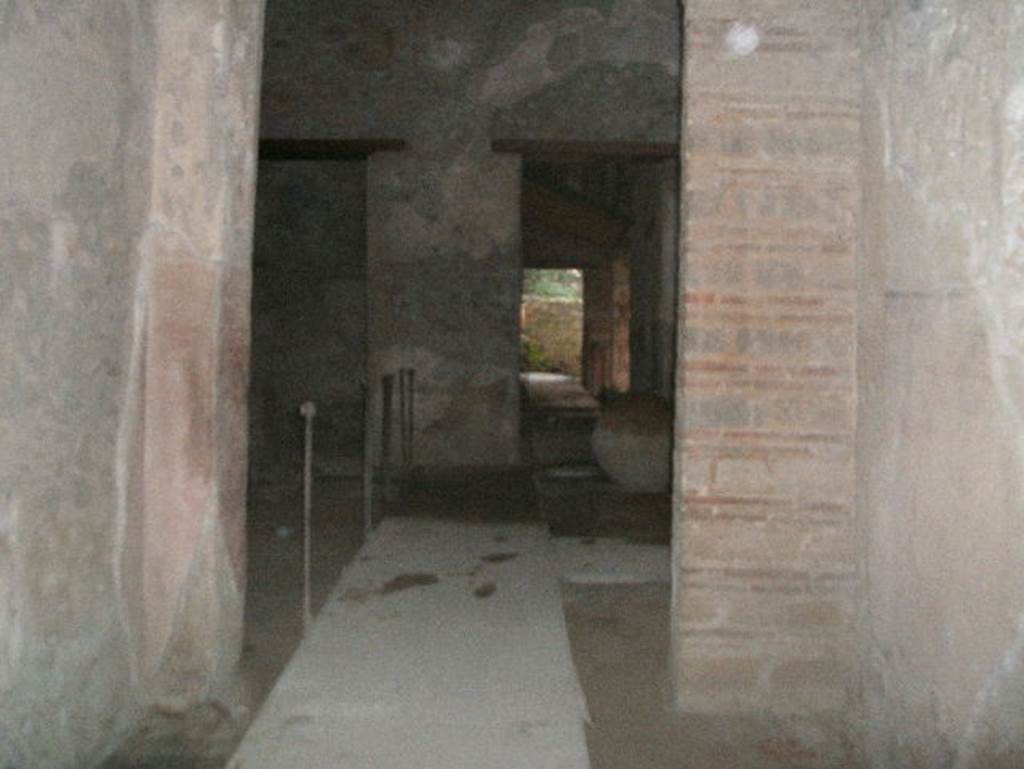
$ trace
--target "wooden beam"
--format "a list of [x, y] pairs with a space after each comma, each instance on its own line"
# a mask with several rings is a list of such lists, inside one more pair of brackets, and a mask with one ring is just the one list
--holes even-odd
[[598, 246], [609, 247], [619, 242], [629, 227], [628, 221], [581, 200], [575, 199], [535, 183], [524, 180], [522, 186], [521, 215], [524, 222], [538, 222], [547, 227], [584, 240]]
[[604, 248], [589, 241], [558, 230], [552, 229], [538, 222], [524, 221], [522, 231], [523, 268], [562, 269], [582, 269], [599, 267], [607, 262], [614, 253], [613, 249]]
[[534, 139], [494, 139], [491, 145], [493, 153], [509, 153], [555, 160], [585, 160], [599, 158], [608, 158], [642, 160], [654, 160], [679, 158], [679, 149], [677, 143], [667, 142], [600, 141], [565, 141]]
[[259, 143], [259, 160], [274, 161], [337, 161], [363, 159], [376, 152], [387, 151], [400, 151], [406, 149], [407, 142], [400, 139], [261, 139]]

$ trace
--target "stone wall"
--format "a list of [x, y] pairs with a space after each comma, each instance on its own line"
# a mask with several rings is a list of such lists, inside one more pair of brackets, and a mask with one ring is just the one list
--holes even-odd
[[421, 465], [512, 465], [519, 461], [518, 313], [520, 292], [519, 245], [519, 159], [511, 156], [483, 156], [454, 162], [383, 152], [370, 158], [368, 188], [369, 376], [374, 385], [372, 441], [379, 441], [381, 404], [380, 378], [407, 366], [415, 369], [414, 463]]
[[0, 494], [0, 766], [82, 767], [94, 762], [146, 704], [184, 707], [202, 698], [228, 674], [239, 651], [244, 563], [245, 399], [254, 124], [261, 13], [259, 2], [90, 3], [12, 0], [0, 18], [0, 167]]
[[1024, 580], [1024, 443], [1024, 296], [1022, 223], [1024, 219], [1024, 7], [1012, 0], [891, 3], [876, 0], [866, 4], [865, 47], [865, 218], [861, 280], [858, 505], [865, 519], [866, 608], [864, 634], [867, 745], [875, 767], [1004, 769], [1024, 765]]
[[696, 0], [687, 4], [685, 26], [686, 163], [684, 201], [685, 353], [676, 390], [684, 408], [677, 410], [674, 635], [678, 704], [686, 710], [719, 712], [762, 709], [789, 714], [843, 715], [857, 687], [853, 642], [856, 563], [852, 520], [855, 332], [855, 257], [860, 199], [860, 138], [859, 3], [852, 0], [762, 0]]
[[288, 0], [270, 0], [267, 9], [267, 46], [260, 132], [267, 137], [349, 138], [396, 137], [431, 153], [459, 154], [471, 146], [487, 151], [491, 138], [677, 141], [679, 38], [677, 3], [673, 0], [545, 0], [526, 4], [503, 0], [467, 3], [462, 0], [442, 0], [428, 5], [400, 0], [372, 0], [356, 5], [340, 0], [309, 0], [299, 6]]
[[254, 250], [252, 383], [251, 388], [251, 471], [254, 482], [294, 479], [301, 473], [303, 453], [303, 421], [299, 414], [300, 403], [310, 399], [317, 404], [315, 461], [317, 473], [342, 474], [361, 473], [366, 332], [366, 161], [334, 162], [287, 162], [261, 162], [258, 183]]
[[269, 138], [399, 138], [409, 142], [408, 152], [374, 155], [368, 167], [368, 244], [370, 347], [368, 366], [378, 412], [380, 375], [411, 366], [417, 371], [416, 459], [438, 464], [518, 462], [518, 302], [520, 277], [519, 158], [492, 155], [491, 139], [677, 140], [678, 15], [675, 0], [590, 0], [582, 3], [552, 0], [524, 5], [505, 0], [471, 3], [449, 0], [428, 5], [381, 0], [358, 4], [327, 0], [298, 4], [274, 0], [268, 6], [268, 51], [264, 73], [263, 134]]
[[631, 174], [631, 201], [630, 258], [631, 296], [630, 333], [631, 388], [636, 391], [657, 393], [671, 402], [675, 376], [675, 329], [679, 248], [678, 233], [679, 225], [678, 164], [674, 161], [662, 161], [655, 163], [635, 164]]

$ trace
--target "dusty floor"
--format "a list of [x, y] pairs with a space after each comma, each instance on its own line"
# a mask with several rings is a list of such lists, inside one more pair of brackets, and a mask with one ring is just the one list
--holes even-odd
[[859, 765], [842, 749], [842, 741], [826, 724], [757, 717], [684, 715], [673, 710], [668, 666], [670, 585], [663, 582], [643, 584], [594, 585], [564, 584], [563, 599], [576, 668], [587, 699], [592, 721], [586, 731], [592, 769], [855, 769]]
[[[853, 769], [846, 757], [820, 748], [842, 742], [820, 725], [743, 718], [679, 716], [671, 710], [669, 694], [669, 587], [666, 583], [607, 585], [565, 585], [563, 595], [573, 654], [593, 720], [586, 733], [592, 769]], [[410, 515], [451, 517], [481, 521], [546, 519], [553, 532], [562, 536], [617, 537], [643, 542], [668, 543], [671, 515], [667, 496], [631, 497], [617, 492], [607, 481], [588, 473], [551, 474], [551, 469], [591, 467], [588, 436], [596, 414], [575, 389], [558, 382], [549, 399], [524, 410], [524, 440], [533, 463], [530, 470], [412, 479], [392, 507]], [[241, 690], [186, 713], [153, 713], [101, 769], [219, 769], [225, 765], [251, 719], [301, 639], [301, 489], [295, 486], [252, 489], [250, 496], [249, 579]], [[314, 509], [314, 606], [320, 606], [361, 543], [359, 484], [355, 479], [317, 479]]]
[[584, 390], [577, 379], [563, 375], [528, 373], [521, 375], [522, 409], [522, 434], [523, 462], [536, 470], [561, 465], [594, 464], [590, 439], [598, 413], [598, 402]]
[[[589, 769], [584, 728], [585, 702], [573, 667], [561, 598], [562, 563], [557, 542], [552, 541], [542, 523], [483, 523], [395, 516], [383, 521], [346, 571], [310, 633], [282, 675], [229, 767], [288, 769], [297, 766], [337, 766], [352, 769], [543, 769]], [[650, 557], [666, 562], [667, 553], [649, 547]]]
[[[277, 677], [301, 640], [302, 634], [302, 498], [300, 488], [273, 487], [253, 490], [250, 502], [249, 563], [245, 642], [241, 665], [249, 703], [262, 703]], [[318, 478], [314, 488], [312, 555], [312, 601], [314, 613], [318, 611], [339, 578], [344, 567], [352, 558], [362, 542], [361, 499], [358, 479]]]
[[[298, 483], [250, 489], [249, 560], [245, 634], [238, 691], [219, 693], [209, 703], [182, 714], [164, 710], [151, 713], [101, 769], [218, 769], [224, 766], [252, 718], [302, 638], [302, 492]], [[312, 553], [313, 610], [318, 610], [361, 543], [359, 480], [318, 477], [314, 493]]]
[[[669, 585], [663, 582], [639, 584], [565, 584], [563, 597], [573, 656], [593, 720], [586, 731], [592, 769], [851, 769], [856, 765], [845, 756], [820, 747], [840, 742], [820, 725], [734, 717], [682, 716], [672, 711], [669, 674]], [[266, 572], [252, 588], [250, 620], [267, 619], [258, 625], [252, 621], [242, 664], [252, 707], [261, 701], [300, 639], [300, 623], [297, 536], [280, 537], [273, 531], [253, 540], [253, 554], [274, 564], [276, 573]], [[224, 705], [211, 704], [182, 715], [156, 714], [104, 769], [220, 769], [232, 753], [248, 721], [248, 712], [237, 712]], [[327, 499], [317, 515], [324, 535], [317, 546], [323, 560], [316, 576], [318, 603], [322, 601], [340, 570], [340, 561], [350, 558], [357, 541], [341, 515], [326, 515]], [[356, 512], [338, 489], [335, 505]]]

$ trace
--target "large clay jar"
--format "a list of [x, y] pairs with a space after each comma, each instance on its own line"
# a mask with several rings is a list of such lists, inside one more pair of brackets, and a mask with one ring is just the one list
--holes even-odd
[[600, 415], [593, 433], [592, 443], [595, 456], [602, 469], [610, 478], [625, 490], [634, 493], [656, 493], [669, 491], [671, 478], [671, 448], [673, 427], [672, 408], [666, 400], [657, 395], [644, 393], [633, 393], [614, 397], [612, 401], [602, 404]]

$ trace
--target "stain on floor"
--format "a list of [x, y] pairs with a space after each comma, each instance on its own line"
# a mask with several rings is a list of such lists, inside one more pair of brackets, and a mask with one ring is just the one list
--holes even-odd
[[408, 573], [399, 575], [382, 585], [377, 592], [382, 595], [386, 595], [416, 587], [427, 586], [436, 584], [439, 580], [436, 574], [424, 573]]
[[338, 600], [342, 603], [364, 603], [375, 595], [387, 595], [416, 587], [421, 587], [435, 584], [440, 580], [436, 574], [426, 573], [408, 573], [399, 575], [376, 588], [353, 588], [345, 591]]
[[492, 582], [488, 582], [476, 588], [473, 592], [474, 596], [483, 599], [488, 598], [496, 592], [496, 585]]
[[575, 664], [586, 696], [591, 720], [585, 727], [592, 769], [865, 769], [846, 748], [841, 723], [820, 719], [776, 718], [766, 713], [737, 715], [680, 713], [673, 707], [674, 697], [669, 661], [671, 656], [670, 629], [671, 586], [667, 583], [583, 585], [563, 584], [564, 605]]
[[815, 751], [806, 748], [801, 742], [793, 738], [769, 738], [758, 743], [758, 750], [764, 755], [779, 762], [804, 761], [802, 762], [814, 761], [817, 757]]
[[481, 557], [481, 560], [490, 563], [503, 563], [515, 559], [518, 555], [518, 553], [512, 552], [499, 552], [486, 555]]

